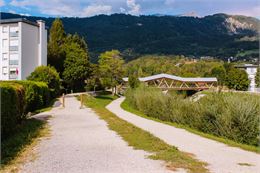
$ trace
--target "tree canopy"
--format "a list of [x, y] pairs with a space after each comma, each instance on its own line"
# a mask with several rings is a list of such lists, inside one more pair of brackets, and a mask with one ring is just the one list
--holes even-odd
[[123, 75], [124, 77], [124, 72], [123, 67], [124, 61], [120, 54], [121, 53], [117, 50], [110, 50], [112, 51], [107, 51], [103, 53], [99, 56], [99, 60], [98, 62], [101, 76], [102, 84], [107, 87], [112, 87], [113, 90], [118, 84], [119, 84], [122, 79]]
[[226, 68], [225, 70], [224, 66], [216, 66], [218, 67], [214, 67], [211, 71], [210, 76], [216, 77], [218, 80], [218, 84], [220, 85], [224, 85], [227, 77], [226, 74]]
[[58, 72], [62, 73], [64, 68], [63, 67], [63, 63], [65, 59], [64, 44], [66, 40], [66, 33], [65, 33], [62, 21], [58, 18], [54, 20], [50, 29], [48, 47], [48, 64], [55, 67], [56, 68]]
[[130, 74], [128, 80], [129, 86], [134, 89], [139, 87], [140, 83], [138, 76], [136, 73], [132, 73], [134, 74]]
[[88, 59], [88, 55], [86, 51], [76, 42], [70, 42], [72, 43], [67, 43], [65, 49], [66, 54], [66, 58], [64, 62], [64, 67], [63, 78], [65, 82], [69, 85], [70, 89], [74, 90], [75, 91], [80, 91], [84, 90], [85, 82], [85, 80], [89, 77], [91, 72], [90, 63]]
[[163, 73], [171, 74], [173, 75], [185, 77], [199, 77], [208, 76], [213, 68], [218, 66], [222, 66], [224, 62], [217, 60], [195, 60], [182, 56], [165, 56], [151, 55], [147, 55], [141, 57], [136, 60], [131, 61], [126, 64], [126, 70], [128, 75], [135, 73], [133, 72], [138, 72], [138, 77], [142, 77]]
[[249, 81], [248, 76], [246, 72], [246, 71], [240, 69], [234, 68], [233, 68], [229, 70], [227, 74], [226, 84], [230, 89], [241, 90], [245, 91], [248, 90], [249, 85], [250, 83], [250, 79]]
[[58, 95], [60, 90], [61, 83], [60, 82], [60, 78], [58, 73], [54, 67], [48, 66], [38, 66], [27, 78], [27, 80], [36, 81], [46, 82], [49, 88], [52, 93], [53, 98], [54, 97]]

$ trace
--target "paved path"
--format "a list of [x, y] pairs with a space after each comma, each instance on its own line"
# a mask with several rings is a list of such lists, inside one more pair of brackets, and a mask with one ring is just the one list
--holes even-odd
[[160, 161], [150, 160], [145, 157], [150, 154], [140, 150], [135, 150], [119, 137], [115, 132], [108, 129], [106, 122], [98, 118], [98, 117], [90, 108], [79, 109], [80, 104], [74, 97], [66, 98], [66, 108], [56, 108], [49, 112], [38, 115], [38, 117], [43, 117], [51, 114], [53, 117], [48, 120], [51, 128], [51, 135], [50, 139], [43, 139], [35, 149], [37, 154], [36, 161], [25, 163], [20, 172], [25, 173], [166, 173], [171, 171], [166, 170], [164, 163]]
[[[198, 159], [205, 162], [209, 163], [208, 167], [211, 172], [220, 173], [255, 173], [260, 172], [260, 155], [252, 152], [245, 151], [241, 149], [227, 146], [227, 145], [205, 138], [199, 136], [191, 133], [183, 129], [175, 128], [175, 127], [157, 122], [140, 117], [136, 115], [123, 110], [120, 106], [124, 99], [123, 97], [114, 101], [106, 107], [108, 109], [119, 117], [147, 131], [160, 138], [169, 144], [178, 147], [182, 151], [183, 151], [195, 154]], [[238, 163], [245, 163], [253, 165], [251, 166], [242, 166]]]

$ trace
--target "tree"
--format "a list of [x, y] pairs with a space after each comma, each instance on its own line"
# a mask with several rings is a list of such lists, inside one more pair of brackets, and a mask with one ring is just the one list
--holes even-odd
[[224, 67], [222, 66], [218, 66], [214, 67], [211, 71], [210, 76], [215, 77], [218, 79], [219, 86], [220, 84], [221, 86], [224, 85], [226, 78], [226, 71]]
[[232, 69], [234, 68], [232, 64], [230, 63], [225, 62], [224, 65], [223, 65], [226, 71], [227, 72]]
[[226, 85], [231, 89], [240, 90], [244, 90], [244, 91], [248, 89], [250, 82], [249, 78], [248, 80], [248, 76], [246, 72], [246, 71], [239, 69], [235, 68], [231, 68], [228, 72], [227, 74]]
[[257, 71], [255, 78], [255, 82], [257, 87], [260, 87], [260, 66], [259, 68], [258, 66]]
[[102, 89], [102, 85], [100, 79], [100, 73], [99, 68], [97, 64], [91, 64], [91, 69], [92, 69], [90, 77], [87, 81], [87, 88], [91, 90], [93, 89], [94, 91], [95, 92], [97, 88], [100, 89]]
[[138, 80], [138, 75], [135, 74], [137, 73], [132, 73], [134, 74], [129, 75], [128, 82], [130, 87], [134, 89], [139, 87], [140, 83], [139, 78]]
[[27, 80], [36, 81], [46, 82], [51, 92], [53, 98], [59, 94], [61, 84], [59, 74], [54, 67], [48, 66], [38, 66], [27, 78]]
[[69, 88], [76, 91], [80, 91], [84, 90], [85, 82], [85, 81], [90, 75], [91, 70], [87, 52], [83, 49], [81, 47], [78, 43], [72, 42], [71, 43], [67, 43], [65, 48], [66, 54], [66, 58], [64, 62], [64, 67], [63, 78], [66, 83], [71, 87]]
[[54, 20], [50, 29], [48, 47], [48, 63], [56, 68], [58, 72], [62, 73], [63, 71], [63, 63], [65, 59], [66, 56], [64, 50], [64, 44], [66, 40], [66, 33], [65, 33], [62, 21], [58, 18]]
[[67, 38], [66, 39], [66, 43], [70, 43], [73, 42], [79, 44], [79, 46], [87, 52], [88, 52], [88, 47], [83, 37], [81, 38], [76, 32], [75, 34], [71, 35], [73, 34], [68, 34]]
[[124, 61], [120, 55], [120, 52], [117, 50], [113, 50], [111, 51], [107, 51], [103, 53], [99, 56], [99, 62], [98, 60], [101, 77], [102, 82], [104, 86], [113, 88], [112, 89], [112, 93], [115, 94], [116, 92], [116, 87], [122, 79], [124, 72], [123, 67]]

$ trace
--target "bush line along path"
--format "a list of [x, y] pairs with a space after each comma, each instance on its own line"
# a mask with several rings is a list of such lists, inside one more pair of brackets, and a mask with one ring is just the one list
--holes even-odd
[[172, 126], [146, 119], [126, 111], [121, 108], [120, 105], [124, 100], [126, 98], [122, 97], [114, 101], [107, 106], [108, 111], [109, 110], [119, 117], [135, 125], [136, 126], [145, 130], [169, 144], [175, 146], [182, 151], [194, 154], [199, 160], [209, 163], [208, 167], [210, 171], [217, 173], [228, 173], [233, 172], [240, 173], [256, 173], [260, 168], [260, 155], [255, 153], [249, 152], [238, 148], [230, 147], [224, 144], [193, 134], [183, 129], [176, 128]]

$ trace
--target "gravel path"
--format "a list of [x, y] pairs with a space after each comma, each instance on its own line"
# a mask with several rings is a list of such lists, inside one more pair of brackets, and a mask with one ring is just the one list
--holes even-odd
[[74, 97], [66, 98], [66, 108], [56, 108], [49, 112], [38, 115], [38, 117], [43, 117], [51, 114], [53, 117], [48, 120], [51, 128], [51, 139], [43, 138], [37, 147], [35, 148], [37, 155], [36, 159], [34, 161], [25, 163], [20, 172], [25, 173], [105, 173], [166, 173], [172, 171], [166, 170], [164, 163], [160, 161], [150, 160], [145, 157], [150, 154], [140, 150], [135, 150], [119, 137], [115, 132], [108, 129], [106, 122], [98, 118], [98, 117], [90, 108], [79, 109], [80, 103]]
[[[255, 173], [260, 172], [260, 155], [252, 152], [245, 151], [241, 149], [233, 147], [230, 147], [226, 145], [191, 133], [183, 129], [176, 128], [172, 126], [150, 120], [141, 117], [123, 110], [120, 106], [124, 99], [124, 96], [114, 101], [106, 107], [108, 109], [119, 117], [147, 131], [160, 138], [169, 144], [178, 147], [182, 151], [195, 154], [196, 157], [200, 160], [209, 163], [208, 167], [211, 172], [220, 173]], [[250, 164], [251, 166], [245, 165]]]

